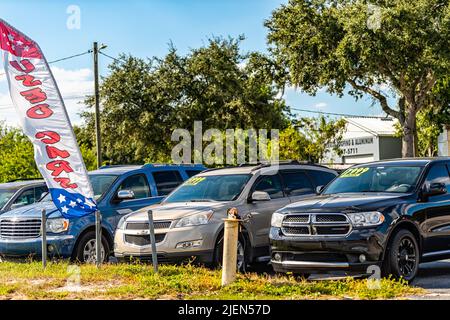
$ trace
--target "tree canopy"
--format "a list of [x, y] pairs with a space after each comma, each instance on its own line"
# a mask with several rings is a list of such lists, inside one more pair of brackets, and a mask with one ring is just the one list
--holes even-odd
[[[398, 119], [403, 130], [403, 156], [414, 156], [417, 144], [416, 115], [418, 111], [427, 106], [434, 96], [433, 89], [441, 79], [449, 74], [450, 68], [449, 40], [450, 36], [450, 6], [448, 0], [376, 0], [372, 1], [360, 0], [292, 0], [274, 11], [272, 17], [265, 23], [269, 30], [268, 40], [273, 54], [283, 74], [288, 75], [282, 80], [288, 84], [297, 86], [309, 94], [314, 94], [322, 87], [326, 87], [328, 92], [343, 95], [346, 91], [358, 99], [367, 93], [380, 104], [384, 112]], [[389, 104], [389, 97], [396, 97], [396, 105]]]
[[[110, 75], [104, 79], [100, 89], [102, 99], [101, 124], [105, 158], [114, 163], [140, 163], [148, 161], [169, 161], [171, 144], [170, 138], [172, 131], [177, 128], [192, 130], [194, 121], [198, 120], [203, 121], [204, 130], [211, 128], [223, 129], [232, 128], [253, 128], [284, 129], [288, 123], [287, 108], [283, 100], [279, 98], [280, 93], [273, 80], [274, 67], [270, 59], [259, 53], [242, 54], [239, 47], [241, 39], [232, 39], [214, 38], [201, 48], [193, 49], [185, 55], [180, 55], [174, 46], [170, 45], [168, 54], [162, 58], [143, 59], [122, 55], [120, 59], [110, 65]], [[87, 120], [87, 132], [93, 132], [93, 116], [91, 112], [86, 112], [83, 117]], [[87, 101], [92, 106], [92, 98]]]

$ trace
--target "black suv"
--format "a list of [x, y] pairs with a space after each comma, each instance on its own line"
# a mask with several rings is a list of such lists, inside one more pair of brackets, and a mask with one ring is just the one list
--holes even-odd
[[291, 272], [304, 275], [310, 273], [343, 271], [347, 273], [374, 273], [374, 265], [380, 267], [383, 275], [391, 274], [397, 278], [401, 277], [408, 281], [412, 280], [417, 274], [419, 263], [450, 258], [450, 195], [447, 191], [450, 184], [449, 172], [450, 168], [450, 158], [414, 158], [375, 162], [351, 167], [320, 191], [319, 195], [289, 205], [273, 213], [270, 233], [271, 249], [271, 262], [275, 272]]

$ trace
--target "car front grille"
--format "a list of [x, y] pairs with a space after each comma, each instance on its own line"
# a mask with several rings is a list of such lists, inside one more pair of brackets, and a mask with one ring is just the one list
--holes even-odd
[[[149, 223], [147, 222], [129, 222], [128, 224], [127, 222], [126, 229], [129, 230], [148, 230], [149, 228]], [[154, 229], [163, 229], [170, 228], [172, 221], [154, 221]]]
[[[132, 235], [126, 234], [125, 237], [125, 242], [129, 243], [130, 244], [141, 246], [149, 245], [151, 244], [150, 237], [149, 235]], [[164, 239], [166, 234], [155, 234], [155, 239], [156, 243], [162, 242]]]
[[40, 236], [41, 226], [41, 219], [5, 219], [0, 219], [0, 238], [9, 239], [20, 239], [35, 238]]
[[347, 216], [341, 213], [291, 213], [285, 217], [282, 223], [282, 233], [288, 236], [346, 236], [351, 230], [351, 224]]

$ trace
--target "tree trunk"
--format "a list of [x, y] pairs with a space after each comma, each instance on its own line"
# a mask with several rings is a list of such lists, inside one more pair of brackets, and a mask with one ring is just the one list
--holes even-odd
[[402, 123], [403, 128], [402, 151], [402, 157], [415, 157], [417, 154], [417, 143], [416, 120], [416, 114], [417, 112], [415, 107], [410, 107], [407, 115], [403, 124]]

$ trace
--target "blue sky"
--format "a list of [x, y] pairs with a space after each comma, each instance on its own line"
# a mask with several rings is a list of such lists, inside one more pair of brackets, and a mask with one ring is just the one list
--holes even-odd
[[[2, 0], [0, 7], [1, 17], [39, 43], [49, 61], [86, 51], [91, 47], [93, 41], [107, 44], [108, 48], [103, 51], [114, 57], [123, 51], [140, 57], [163, 56], [167, 51], [167, 46], [170, 40], [183, 53], [204, 43], [209, 36], [237, 36], [243, 34], [247, 39], [241, 44], [244, 51], [256, 50], [266, 51], [266, 39], [267, 31], [263, 25], [264, 20], [269, 18], [272, 11], [287, 0], [142, 0], [114, 1], [98, 0], [94, 1], [20, 0]], [[76, 58], [52, 64], [52, 68], [66, 102], [70, 117], [74, 123], [80, 122], [77, 113], [84, 107], [79, 102], [79, 97], [92, 92], [92, 58], [89, 54]], [[371, 100], [367, 98], [357, 101], [347, 95], [341, 99], [321, 91], [314, 98], [291, 88], [287, 90], [285, 98], [289, 106], [317, 111], [346, 113], [362, 115], [382, 115], [381, 109], [377, 105], [371, 107]], [[0, 80], [0, 119], [6, 119], [7, 123], [14, 125], [16, 121], [10, 102], [5, 79]], [[71, 15], [66, 11], [70, 5], [76, 5], [80, 10], [80, 29], [69, 29], [66, 24]], [[100, 73], [107, 76], [107, 65], [112, 61], [100, 55]]]

